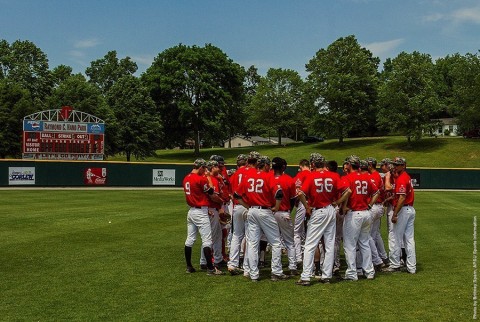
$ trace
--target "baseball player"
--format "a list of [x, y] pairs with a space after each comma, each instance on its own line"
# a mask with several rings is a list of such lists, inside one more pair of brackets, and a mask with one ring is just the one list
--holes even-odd
[[[233, 198], [232, 228], [232, 239], [230, 245], [230, 249], [228, 266], [228, 270], [231, 275], [237, 275], [242, 273], [240, 266], [240, 255], [241, 245], [245, 235], [245, 225], [244, 214], [248, 211], [243, 205], [239, 204], [235, 198]], [[230, 177], [230, 181], [232, 192], [236, 191], [241, 182], [242, 178], [244, 177], [247, 170], [246, 165], [248, 157], [244, 154], [237, 155], [237, 169], [234, 174]]]
[[247, 237], [247, 252], [249, 269], [248, 274], [253, 282], [258, 282], [259, 278], [258, 258], [259, 244], [262, 230], [265, 233], [266, 237], [272, 248], [272, 255], [271, 268], [272, 272], [271, 279], [273, 281], [283, 280], [289, 277], [283, 273], [281, 261], [281, 248], [280, 235], [278, 225], [273, 215], [279, 208], [283, 195], [282, 189], [273, 182], [273, 177], [264, 171], [257, 171], [253, 174], [243, 179], [234, 195], [238, 202], [248, 209], [246, 233]]
[[[391, 220], [393, 215], [394, 181], [394, 167], [391, 163], [391, 159], [387, 158], [383, 158], [380, 163], [380, 168], [384, 175], [383, 177], [384, 191], [384, 199], [383, 204], [386, 209], [387, 218], [388, 240], [388, 247], [390, 251], [393, 246], [394, 239], [393, 224]], [[385, 261], [389, 266], [389, 258]]]
[[358, 280], [356, 260], [356, 252], [357, 242], [361, 253], [362, 259], [362, 268], [367, 279], [373, 279], [375, 274], [374, 270], [369, 242], [371, 222], [371, 215], [369, 211], [378, 197], [378, 189], [373, 183], [368, 175], [359, 173], [360, 161], [357, 156], [350, 156], [347, 160], [353, 170], [346, 178], [349, 184], [348, 189], [346, 193], [349, 197], [343, 212], [345, 215], [343, 228], [344, 240], [344, 250], [347, 263], [347, 268], [344, 279], [354, 281]]
[[290, 274], [291, 276], [298, 275], [294, 242], [294, 228], [291, 217], [291, 212], [296, 200], [296, 189], [295, 182], [292, 177], [284, 173], [288, 163], [283, 159], [279, 157], [272, 159], [272, 168], [274, 172], [274, 182], [283, 189], [283, 197], [278, 211], [274, 213], [275, 218], [278, 224], [281, 236], [287, 252]]
[[329, 283], [332, 275], [334, 260], [334, 248], [336, 224], [336, 217], [335, 206], [344, 200], [336, 200], [339, 181], [330, 171], [324, 169], [325, 163], [325, 158], [318, 153], [312, 153], [310, 157], [310, 162], [313, 166], [313, 170], [303, 183], [298, 195], [302, 203], [306, 209], [306, 215], [309, 219], [307, 226], [305, 245], [304, 251], [303, 270], [300, 278], [296, 283], [297, 285], [308, 286], [311, 284], [310, 280], [314, 267], [314, 255], [322, 236], [324, 240], [325, 254], [322, 269], [322, 282]]
[[199, 231], [202, 241], [202, 249], [206, 262], [208, 275], [221, 275], [224, 273], [214, 266], [212, 262], [212, 237], [211, 226], [208, 211], [208, 206], [211, 199], [215, 200], [213, 184], [210, 177], [205, 175], [206, 165], [206, 161], [202, 159], [195, 160], [193, 170], [183, 179], [183, 187], [187, 203], [190, 207], [187, 216], [187, 237], [185, 243], [185, 256], [187, 268], [186, 273], [193, 273], [196, 271], [191, 262], [192, 252], [192, 248], [196, 240], [196, 235]]
[[383, 217], [384, 211], [383, 203], [384, 199], [384, 186], [382, 177], [376, 169], [377, 163], [376, 158], [370, 157], [365, 160], [368, 162], [368, 170], [374, 183], [379, 189], [379, 196], [375, 204], [373, 205], [371, 210], [373, 218], [371, 230], [371, 236], [375, 246], [377, 250], [378, 256], [382, 259], [382, 264], [375, 266], [377, 270], [385, 266], [384, 262], [388, 259], [387, 255], [382, 237], [380, 228], [381, 226], [381, 218]]
[[416, 274], [416, 257], [414, 235], [414, 224], [416, 212], [413, 206], [414, 202], [414, 191], [410, 177], [406, 171], [406, 160], [402, 157], [396, 157], [392, 162], [395, 168], [396, 177], [394, 191], [395, 191], [394, 208], [392, 218], [394, 237], [393, 244], [389, 254], [390, 266], [384, 271], [391, 272], [395, 272], [400, 270], [401, 247], [401, 241], [404, 240], [407, 257], [406, 258], [406, 268], [409, 273]]
[[[334, 255], [334, 261], [333, 274], [338, 276], [340, 268], [340, 251], [341, 243], [343, 239], [343, 221], [344, 217], [340, 212], [340, 208], [338, 205], [335, 207], [336, 219], [336, 230], [335, 234]], [[338, 169], [338, 165], [336, 161], [332, 160], [326, 163], [326, 169], [332, 173], [332, 174], [337, 180], [340, 183], [342, 179], [341, 178], [337, 171]], [[342, 195], [342, 191], [338, 191], [338, 198], [340, 199]]]
[[[211, 160], [207, 162], [207, 169], [206, 173], [211, 181], [214, 190], [209, 202], [208, 212], [211, 226], [213, 249], [213, 255], [216, 268], [217, 267], [224, 266], [223, 262], [222, 247], [222, 229], [220, 223], [220, 212], [223, 212], [222, 207], [223, 201], [220, 196], [221, 193], [218, 179], [219, 169], [217, 161]], [[200, 265], [202, 269], [207, 269], [207, 260], [201, 252]]]
[[[301, 265], [303, 261], [303, 255], [302, 244], [305, 239], [305, 207], [301, 202], [297, 201], [296, 214], [295, 212], [294, 235], [294, 239], [296, 259], [297, 264]], [[297, 189], [300, 189], [307, 176], [310, 174], [310, 162], [306, 159], [302, 159], [299, 163], [299, 171], [294, 179]]]

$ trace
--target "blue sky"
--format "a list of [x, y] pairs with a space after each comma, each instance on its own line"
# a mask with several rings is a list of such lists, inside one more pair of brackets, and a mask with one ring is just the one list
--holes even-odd
[[189, 0], [139, 0], [135, 1], [117, 0], [0, 0], [0, 39], [4, 39], [11, 43], [18, 39], [31, 41], [47, 54], [51, 69], [61, 64], [71, 66], [75, 72], [84, 72], [93, 60], [101, 58], [110, 50], [116, 50], [119, 58], [130, 57], [139, 65], [138, 75], [147, 69], [159, 53], [180, 43], [201, 46], [210, 42], [224, 51], [231, 59], [245, 67], [255, 65], [263, 76], [269, 68], [293, 69], [306, 76], [305, 65], [319, 49], [324, 48], [340, 37], [355, 35], [360, 44], [370, 50], [383, 61], [387, 58], [393, 58], [401, 52], [419, 51], [430, 54], [433, 59], [456, 53], [477, 53], [480, 48], [480, 1], [476, 0], [259, 0], [218, 0], [213, 1]]

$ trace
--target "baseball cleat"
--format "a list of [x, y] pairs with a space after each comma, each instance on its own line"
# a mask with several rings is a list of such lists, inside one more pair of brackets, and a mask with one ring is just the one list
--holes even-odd
[[200, 267], [202, 270], [207, 270], [208, 268], [206, 264], [201, 264]]
[[371, 280], [375, 279], [375, 275], [373, 274], [371, 275], [367, 275], [366, 278], [367, 280]]
[[383, 263], [379, 264], [374, 266], [375, 271], [377, 271], [377, 272], [382, 270], [382, 269], [386, 267], [387, 266]]
[[259, 278], [255, 279], [251, 279], [251, 283], [252, 282], [256, 283], [259, 282]]
[[309, 281], [307, 281], [300, 279], [294, 283], [297, 285], [304, 286], [310, 286], [311, 284], [311, 282]]
[[217, 268], [215, 266], [212, 270], [208, 269], [207, 271], [207, 275], [211, 276], [218, 275], [222, 275], [226, 274]]
[[195, 273], [196, 271], [197, 270], [193, 267], [189, 266], [187, 266], [186, 271], [186, 273]]
[[294, 269], [291, 269], [289, 273], [290, 276], [298, 276], [299, 274], [298, 270]]
[[286, 275], [282, 273], [283, 274], [276, 275], [278, 274], [272, 274], [271, 276], [271, 280], [275, 282], [281, 280], [286, 280], [290, 277]]
[[331, 283], [331, 279], [330, 278], [326, 278], [324, 279], [320, 279], [320, 282], [324, 284], [329, 284]]
[[233, 276], [235, 275], [239, 275], [243, 273], [243, 271], [241, 269], [237, 268], [228, 268], [228, 272]]
[[383, 268], [382, 271], [383, 272], [387, 272], [392, 273], [397, 272], [401, 272], [401, 269], [399, 268], [385, 267], [387, 268]]

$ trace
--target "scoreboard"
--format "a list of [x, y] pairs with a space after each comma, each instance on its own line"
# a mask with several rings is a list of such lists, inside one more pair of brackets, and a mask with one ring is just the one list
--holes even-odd
[[76, 122], [50, 121], [25, 119], [23, 121], [23, 159], [52, 159], [75, 160], [103, 160], [104, 154], [104, 133], [105, 127], [104, 123]]

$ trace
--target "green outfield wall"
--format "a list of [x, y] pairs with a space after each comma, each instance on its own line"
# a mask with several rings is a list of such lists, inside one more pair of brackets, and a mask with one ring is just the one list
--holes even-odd
[[[13, 160], [0, 160], [0, 186], [5, 187], [82, 187], [95, 186], [118, 187], [181, 187], [184, 176], [193, 168], [190, 164], [144, 163], [139, 162], [79, 161]], [[480, 169], [454, 169], [408, 168], [407, 170], [411, 176], [414, 186], [419, 189], [480, 189]], [[297, 167], [292, 166], [287, 168], [287, 173], [293, 176], [297, 171]], [[235, 167], [232, 165], [227, 165], [227, 170]]]

